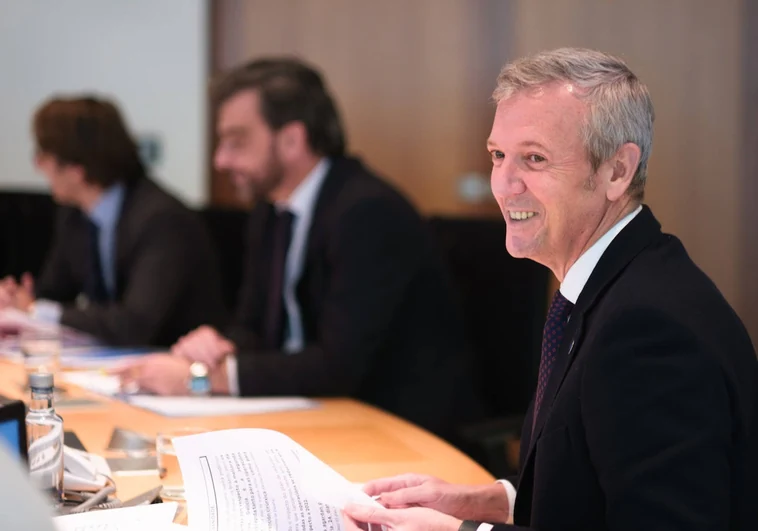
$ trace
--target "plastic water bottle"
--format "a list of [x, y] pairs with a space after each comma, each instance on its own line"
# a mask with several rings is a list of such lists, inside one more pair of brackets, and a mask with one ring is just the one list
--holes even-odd
[[26, 423], [28, 446], [28, 458], [31, 478], [42, 491], [48, 493], [55, 504], [61, 504], [63, 492], [64, 460], [64, 439], [63, 420], [55, 411], [53, 406], [54, 388], [54, 379], [51, 373], [31, 373], [29, 377], [29, 386], [31, 390], [31, 400], [26, 418]]

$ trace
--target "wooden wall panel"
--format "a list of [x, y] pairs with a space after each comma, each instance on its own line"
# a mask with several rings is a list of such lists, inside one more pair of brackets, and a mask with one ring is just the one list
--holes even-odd
[[741, 217], [741, 230], [739, 238], [740, 249], [742, 253], [739, 280], [741, 297], [739, 310], [751, 334], [754, 345], [758, 346], [758, 3], [754, 0], [744, 1], [742, 62], [743, 68], [743, 99], [745, 106], [743, 116], [742, 150], [744, 166], [742, 173], [740, 213]]
[[494, 108], [489, 101], [495, 79], [506, 53], [507, 40], [498, 36], [509, 20], [507, 3], [494, 0], [441, 1], [437, 0], [384, 0], [380, 2], [356, 2], [352, 0], [323, 0], [316, 2], [301, 0], [222, 0], [217, 3], [218, 14], [216, 67], [225, 69], [262, 54], [297, 54], [321, 68], [330, 84], [341, 109], [351, 148], [407, 193], [418, 206], [426, 212], [498, 214], [494, 201], [473, 207], [457, 199], [457, 177], [471, 170], [489, 174], [489, 159], [484, 148]]
[[741, 2], [737, 0], [684, 0], [617, 2], [602, 0], [555, 1], [548, 10], [538, 2], [517, 1], [513, 51], [518, 55], [561, 46], [585, 46], [620, 55], [650, 88], [656, 110], [655, 136], [646, 199], [666, 230], [680, 237], [695, 260], [715, 281], [733, 305], [739, 309], [744, 306], [740, 298], [740, 208], [742, 100], [741, 93]]
[[[457, 178], [467, 171], [490, 172], [484, 146], [494, 110], [489, 100], [501, 64], [520, 55], [560, 46], [588, 46], [623, 56], [651, 89], [657, 113], [655, 139], [646, 199], [666, 229], [682, 239], [696, 262], [712, 277], [758, 338], [758, 283], [756, 279], [758, 212], [753, 203], [758, 195], [756, 76], [758, 24], [744, 22], [758, 10], [752, 0], [634, 0], [556, 0], [549, 3], [525, 0], [384, 0], [380, 2], [357, 2], [353, 0], [216, 0], [215, 67], [225, 69], [262, 54], [296, 53], [318, 65], [329, 81], [342, 110], [352, 148], [407, 193], [424, 212], [499, 215], [493, 201], [474, 207], [461, 201], [456, 194]], [[217, 202], [229, 201], [222, 182], [213, 185]]]

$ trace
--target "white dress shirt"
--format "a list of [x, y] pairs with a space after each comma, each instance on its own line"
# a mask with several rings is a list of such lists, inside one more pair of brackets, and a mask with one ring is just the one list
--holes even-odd
[[[292, 236], [286, 257], [283, 293], [287, 322], [283, 351], [288, 354], [298, 353], [304, 346], [303, 328], [301, 314], [295, 291], [303, 270], [309, 233], [318, 196], [331, 164], [328, 158], [322, 158], [286, 200], [275, 205], [279, 211], [286, 210], [294, 215]], [[236, 358], [230, 355], [227, 360], [227, 370], [230, 395], [239, 396], [239, 385]]]
[[[618, 222], [585, 252], [580, 257], [569, 269], [559, 289], [562, 295], [573, 304], [576, 304], [580, 294], [603, 254], [614, 239], [642, 210], [642, 206], [638, 206], [635, 210], [623, 218]], [[511, 519], [516, 499], [516, 489], [508, 480], [497, 480], [505, 487], [511, 513], [509, 517]], [[485, 523], [480, 525], [477, 531], [490, 531], [493, 526]]]

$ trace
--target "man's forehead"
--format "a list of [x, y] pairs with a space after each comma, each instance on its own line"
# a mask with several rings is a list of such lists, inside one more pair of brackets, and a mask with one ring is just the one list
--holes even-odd
[[498, 103], [492, 130], [491, 140], [514, 140], [518, 137], [529, 136], [548, 137], [561, 137], [573, 131], [578, 131], [587, 110], [587, 105], [572, 92], [573, 87], [564, 84], [543, 87], [538, 90], [519, 92]]
[[218, 115], [219, 128], [249, 125], [250, 121], [256, 119], [259, 115], [259, 96], [255, 91], [249, 90], [238, 92], [220, 105]]

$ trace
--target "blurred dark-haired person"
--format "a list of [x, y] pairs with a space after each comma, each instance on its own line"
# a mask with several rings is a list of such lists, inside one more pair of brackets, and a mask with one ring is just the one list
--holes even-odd
[[223, 322], [225, 310], [223, 305], [219, 276], [211, 242], [201, 219], [147, 176], [136, 146], [116, 106], [108, 101], [91, 97], [65, 99], [51, 99], [38, 108], [33, 119], [33, 130], [36, 146], [35, 164], [49, 181], [53, 198], [59, 206], [54, 243], [40, 277], [36, 282], [27, 273], [19, 282], [7, 277], [0, 287], [0, 306], [12, 306], [29, 312], [37, 319], [57, 322], [93, 335], [105, 343], [117, 344], [168, 346], [201, 324]]
[[242, 193], [251, 193], [259, 199], [250, 216], [245, 280], [233, 325], [223, 332], [204, 326], [176, 343], [171, 354], [158, 354], [123, 372], [126, 378], [133, 378], [142, 389], [162, 394], [184, 394], [191, 363], [205, 364], [213, 392], [247, 395], [352, 396], [388, 410], [439, 433], [445, 433], [456, 421], [476, 411], [472, 384], [464, 367], [462, 324], [441, 258], [435, 252], [421, 217], [404, 197], [355, 158], [345, 155], [345, 138], [335, 104], [318, 72], [296, 59], [258, 59], [228, 74], [216, 87], [218, 146], [215, 155], [215, 168], [227, 173]]

